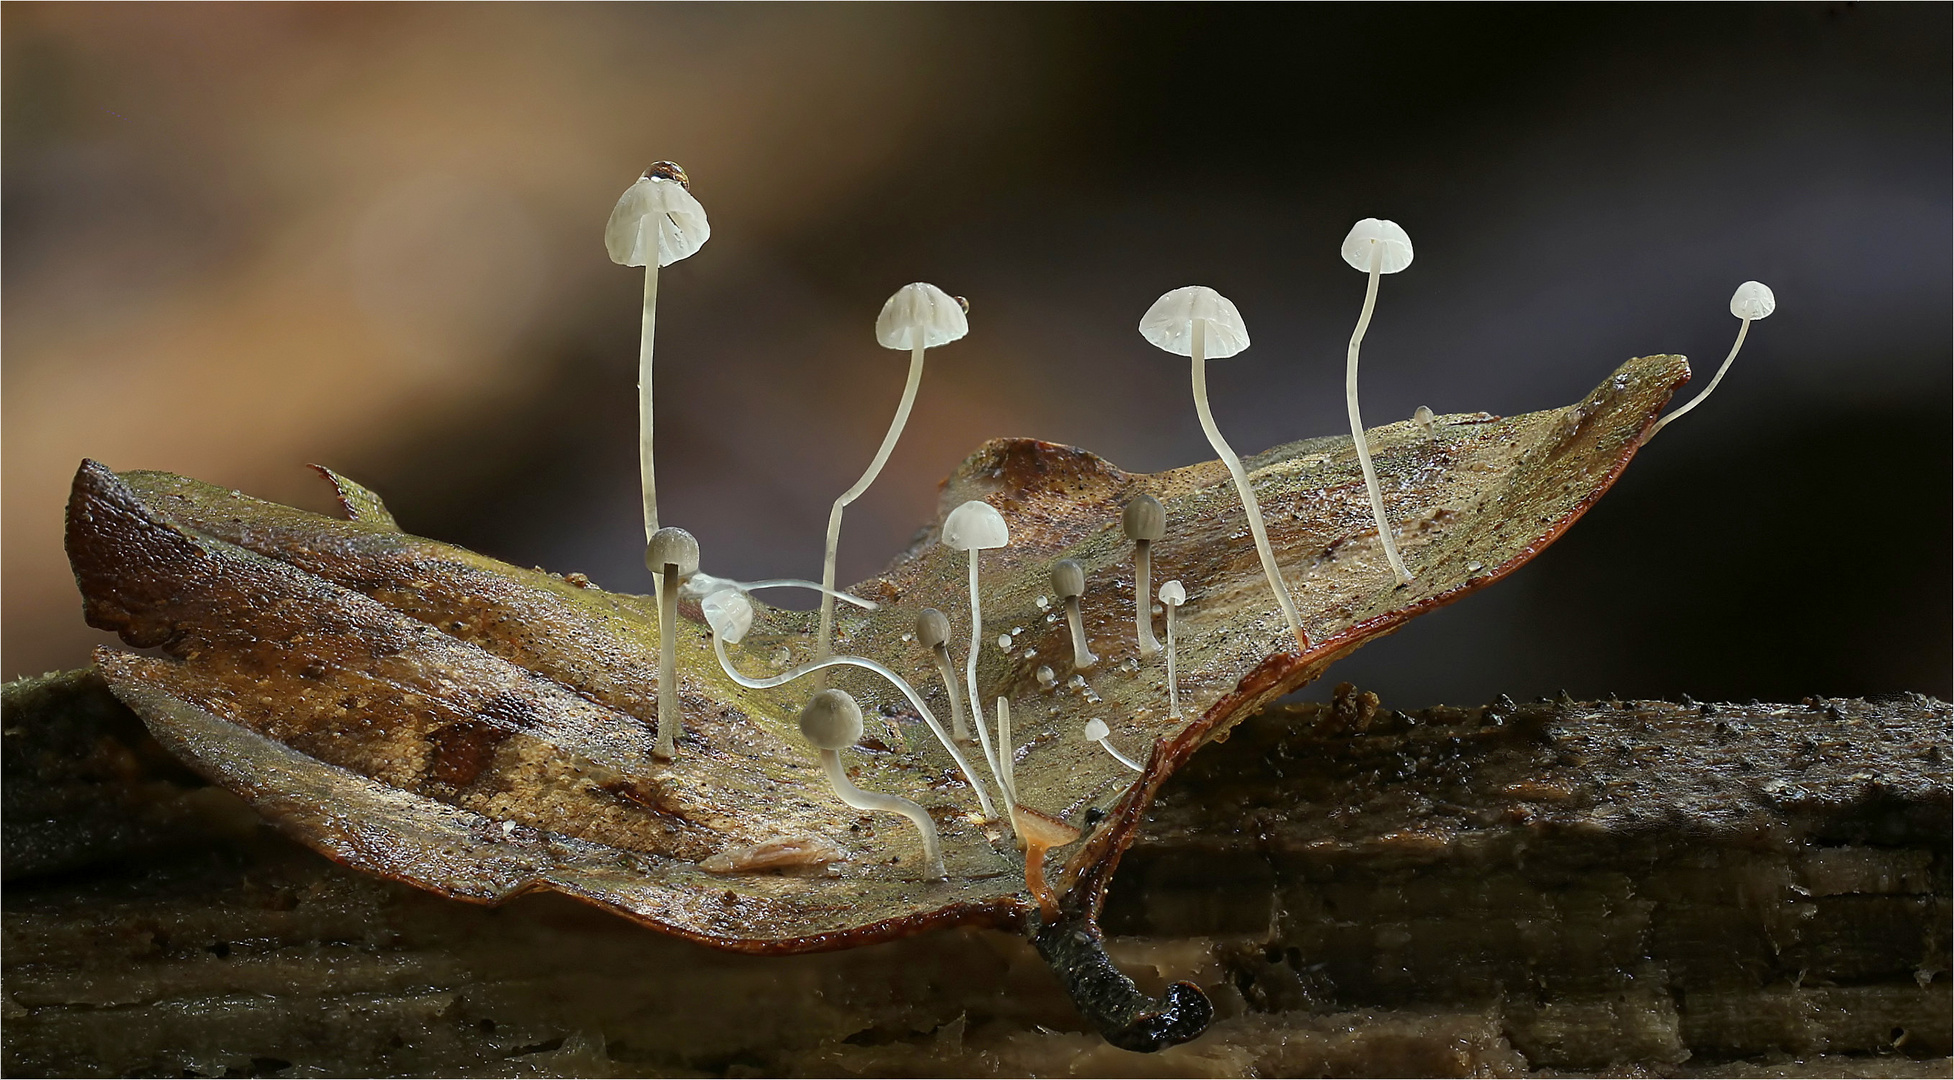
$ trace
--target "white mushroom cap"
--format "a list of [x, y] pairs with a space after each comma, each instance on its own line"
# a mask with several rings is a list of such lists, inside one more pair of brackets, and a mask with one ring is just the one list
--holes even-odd
[[713, 633], [728, 643], [737, 644], [751, 627], [754, 620], [754, 612], [749, 598], [737, 588], [726, 588], [712, 593], [701, 602], [702, 613]]
[[1139, 331], [1145, 339], [1164, 351], [1183, 356], [1192, 356], [1192, 329], [1195, 319], [1204, 320], [1209, 324], [1204, 336], [1204, 358], [1209, 360], [1231, 357], [1247, 349], [1250, 343], [1244, 320], [1233, 303], [1213, 289], [1203, 286], [1187, 286], [1165, 293], [1149, 308], [1139, 324]]
[[1158, 592], [1159, 599], [1165, 604], [1176, 606], [1186, 602], [1186, 592], [1181, 582], [1177, 579], [1163, 583]]
[[1760, 282], [1752, 280], [1745, 282], [1736, 289], [1730, 304], [1730, 310], [1734, 316], [1744, 320], [1763, 319], [1775, 311], [1775, 296], [1771, 289]]
[[958, 340], [968, 334], [967, 313], [962, 303], [932, 284], [917, 282], [902, 287], [887, 300], [876, 321], [876, 340], [887, 349], [908, 350], [918, 347], [933, 348]]
[[816, 693], [799, 716], [799, 726], [804, 738], [818, 749], [838, 751], [856, 745], [863, 733], [863, 715], [857, 701], [845, 691], [829, 688]]
[[1373, 252], [1381, 247], [1383, 254], [1379, 272], [1386, 274], [1397, 273], [1408, 267], [1413, 260], [1413, 248], [1407, 232], [1393, 221], [1366, 217], [1355, 224], [1343, 242], [1341, 254], [1349, 266], [1368, 274], [1372, 267]]
[[648, 542], [645, 557], [646, 566], [652, 573], [662, 575], [666, 564], [676, 564], [681, 582], [699, 571], [699, 546], [695, 538], [687, 530], [670, 526], [658, 529]]
[[971, 500], [955, 508], [946, 519], [942, 532], [942, 544], [954, 550], [965, 551], [998, 548], [1009, 544], [1009, 530], [1001, 514], [984, 500]]
[[657, 176], [640, 178], [625, 191], [614, 208], [605, 229], [605, 242], [611, 259], [618, 264], [635, 267], [649, 265], [655, 256], [658, 267], [666, 266], [696, 253], [709, 238], [710, 228], [705, 211], [696, 198], [677, 180]]
[[1084, 736], [1086, 740], [1096, 742], [1109, 737], [1110, 729], [1102, 720], [1092, 719], [1087, 722], [1084, 729]]

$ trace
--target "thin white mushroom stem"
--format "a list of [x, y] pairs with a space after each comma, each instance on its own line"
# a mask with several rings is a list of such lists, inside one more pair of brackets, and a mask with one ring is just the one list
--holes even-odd
[[639, 414], [641, 485], [644, 523], [647, 543], [659, 527], [654, 464], [653, 397], [653, 362], [659, 265], [656, 253], [646, 264], [639, 364]]
[[1226, 464], [1245, 509], [1253, 538], [1266, 575], [1300, 650], [1307, 653], [1310, 645], [1270, 545], [1256, 498], [1241, 461], [1220, 433], [1209, 406], [1205, 377], [1205, 359], [1204, 355], [1206, 319], [1194, 319], [1191, 333], [1192, 387], [1200, 423], [1212, 446]]
[[945, 685], [946, 696], [950, 699], [952, 711], [952, 731], [958, 741], [967, 741], [970, 737], [959, 685], [954, 673], [953, 663], [946, 644], [938, 644], [932, 651], [938, 667], [939, 674]]
[[870, 671], [886, 679], [909, 700], [953, 759], [977, 795], [983, 814], [995, 818], [995, 810], [984, 786], [914, 687], [893, 670], [869, 658], [849, 655], [839, 655], [806, 663], [774, 677], [756, 679], [745, 676], [735, 668], [727, 652], [725, 639], [715, 632], [713, 636], [715, 651], [723, 671], [737, 684], [750, 689], [772, 689], [818, 671], [841, 666], [855, 667]]
[[1643, 440], [1644, 445], [1667, 425], [1694, 409], [1710, 395], [1727, 372], [1744, 343], [1752, 320], [1743, 318], [1733, 347], [1706, 388], [1683, 406], [1658, 420]]
[[879, 475], [891, 455], [913, 407], [923, 372], [926, 349], [922, 328], [914, 331], [914, 341], [906, 384], [894, 418], [873, 460], [857, 482], [836, 499], [832, 506], [827, 530], [822, 582], [823, 597], [820, 613], [816, 657], [825, 657], [831, 653], [834, 613], [833, 597], [839, 536], [844, 508], [861, 496]]
[[1346, 377], [1346, 401], [1354, 445], [1365, 481], [1371, 507], [1382, 545], [1396, 582], [1401, 585], [1414, 579], [1398, 552], [1391, 525], [1386, 515], [1381, 492], [1369, 451], [1367, 439], [1360, 415], [1358, 399], [1358, 376], [1360, 347], [1373, 314], [1381, 276], [1383, 249], [1381, 243], [1374, 248], [1363, 307], [1348, 347]]
[[675, 754], [674, 744], [683, 727], [676, 668], [677, 608], [679, 566], [668, 562], [657, 578], [657, 596], [660, 612], [659, 630], [660, 650], [658, 721], [654, 756], [670, 760]]
[[1015, 747], [1012, 740], [1010, 711], [1007, 698], [1000, 696], [997, 700], [1000, 760], [1004, 771], [1000, 779], [1004, 798], [1014, 831], [1022, 835], [1022, 830], [1018, 828], [1017, 808], [1019, 800], [1015, 785], [1014, 762]]
[[[966, 682], [967, 700], [971, 702], [975, 712], [980, 699], [977, 689], [976, 674], [978, 652], [983, 639], [979, 587], [979, 548], [973, 547], [968, 550], [970, 606], [972, 622], [972, 635], [966, 663]], [[1002, 791], [1005, 786], [1000, 762], [988, 736], [985, 720], [980, 711], [974, 718], [981, 748], [991, 769], [992, 774]]]
[[897, 796], [863, 790], [849, 779], [838, 751], [824, 748], [818, 751], [825, 771], [836, 795], [846, 804], [857, 809], [899, 814], [909, 819], [921, 834], [926, 865], [924, 876], [933, 879], [944, 879], [947, 875], [935, 826], [927, 811], [913, 801]]
[[1135, 577], [1136, 633], [1139, 651], [1142, 657], [1150, 657], [1161, 651], [1161, 645], [1153, 633], [1151, 608], [1152, 604], [1150, 579], [1151, 575], [1150, 541], [1144, 540], [1135, 541]]

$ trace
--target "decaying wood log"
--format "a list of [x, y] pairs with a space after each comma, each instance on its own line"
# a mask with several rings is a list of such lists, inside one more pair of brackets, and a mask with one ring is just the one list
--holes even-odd
[[1656, 1075], [1949, 1075], [1950, 755], [1948, 705], [1917, 696], [1775, 705], [1563, 701], [1390, 712], [1366, 694], [1264, 711], [1201, 753], [1163, 789], [1114, 883], [1104, 918], [1114, 958], [1152, 994], [1179, 978], [1199, 983], [1221, 1012], [1204, 1037], [1147, 1057], [1111, 1048], [1089, 1031], [1026, 940], [996, 931], [958, 928], [838, 953], [771, 958], [723, 953], [657, 934], [561, 896], [526, 896], [497, 909], [467, 905], [348, 871], [278, 837], [229, 796], [172, 763], [89, 672], [9, 684], [5, 693], [4, 1069], [8, 1075], [1276, 1074], [1455, 1075], [1637, 1070]]

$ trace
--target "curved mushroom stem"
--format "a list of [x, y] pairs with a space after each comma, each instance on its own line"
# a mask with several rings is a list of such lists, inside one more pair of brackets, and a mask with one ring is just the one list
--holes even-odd
[[1150, 657], [1160, 652], [1162, 647], [1153, 632], [1151, 606], [1153, 601], [1150, 583], [1151, 562], [1149, 541], [1142, 539], [1135, 541], [1135, 577], [1136, 629], [1139, 653], [1143, 657]]
[[999, 743], [999, 756], [1002, 769], [1000, 780], [1007, 812], [1015, 832], [1029, 843], [1022, 829], [1017, 828], [1018, 795], [1015, 786], [1014, 763], [1014, 748], [1012, 740], [1010, 711], [1007, 699], [1001, 696], [997, 700]]
[[[966, 665], [966, 683], [967, 699], [975, 710], [980, 699], [977, 691], [976, 672], [978, 652], [983, 639], [979, 588], [979, 548], [969, 548], [969, 584], [972, 633]], [[1003, 791], [1004, 783], [998, 756], [994, 751], [986, 729], [985, 719], [981, 714], [974, 717], [980, 744], [995, 780]]]
[[1205, 1030], [1213, 1017], [1213, 1005], [1196, 984], [1178, 981], [1168, 986], [1162, 999], [1148, 998], [1107, 956], [1099, 929], [1089, 914], [1077, 911], [1062, 911], [1040, 918], [1032, 942], [1059, 978], [1076, 1006], [1112, 1046], [1146, 1054], [1195, 1039]]
[[1360, 346], [1373, 314], [1381, 273], [1383, 246], [1378, 244], [1374, 246], [1364, 305], [1347, 351], [1346, 402], [1354, 446], [1366, 484], [1370, 502], [1380, 539], [1397, 584], [1402, 585], [1414, 579], [1398, 552], [1390, 521], [1386, 517], [1380, 487], [1372, 462], [1358, 406], [1358, 370]]
[[952, 709], [952, 732], [957, 741], [970, 741], [970, 736], [959, 684], [954, 674], [953, 664], [946, 645], [940, 643], [932, 651]]
[[1176, 664], [1176, 648], [1175, 627], [1178, 604], [1166, 604], [1166, 633], [1167, 675], [1170, 698], [1170, 719], [1181, 719], [1181, 713], [1178, 692]]
[[1104, 750], [1122, 764], [1136, 772], [1144, 772], [1144, 766], [1125, 755], [1112, 746], [1109, 737], [1097, 740]]
[[1667, 425], [1695, 408], [1712, 393], [1725, 374], [1744, 343], [1752, 319], [1743, 319], [1733, 347], [1709, 384], [1703, 391], [1683, 406], [1658, 420], [1642, 440], [1643, 446]]
[[[831, 654], [834, 613], [834, 592], [839, 534], [844, 508], [855, 500], [873, 483], [888, 460], [911, 412], [924, 368], [925, 347], [918, 343], [913, 349], [905, 388], [892, 423], [874, 458], [860, 479], [833, 502], [827, 530], [822, 582], [823, 597], [820, 612], [816, 654], [817, 660]], [[915, 340], [920, 342], [922, 332], [918, 329]]]
[[678, 569], [677, 564], [667, 563], [657, 580], [658, 585], [660, 657], [657, 736], [653, 756], [669, 760], [674, 756], [674, 740], [682, 731], [682, 717], [677, 683], [676, 660]]
[[996, 812], [984, 786], [963, 754], [958, 750], [915, 688], [893, 670], [869, 658], [849, 655], [833, 656], [801, 665], [777, 676], [758, 679], [746, 677], [734, 667], [726, 650], [725, 639], [714, 633], [713, 638], [716, 655], [725, 674], [737, 684], [750, 689], [768, 689], [780, 686], [820, 670], [841, 666], [851, 666], [870, 671], [884, 678], [899, 690], [915, 708], [950, 755], [977, 795], [983, 813], [989, 818], [996, 818]]
[[1204, 350], [1206, 319], [1194, 319], [1192, 331], [1192, 375], [1193, 393], [1200, 422], [1210, 442], [1228, 468], [1246, 512], [1249, 525], [1267, 578], [1301, 651], [1307, 652], [1310, 645], [1274, 556], [1253, 490], [1239, 458], [1221, 435], [1211, 412], [1206, 391]]
[[925, 863], [925, 877], [939, 880], [947, 877], [935, 826], [928, 813], [916, 802], [897, 796], [866, 791], [856, 786], [847, 776], [838, 751], [822, 748], [819, 753], [827, 776], [838, 798], [846, 804], [857, 809], [894, 813], [908, 818], [921, 833]]
[[1066, 597], [1067, 615], [1072, 637], [1076, 670], [1088, 670], [1097, 663], [1098, 657], [1091, 651], [1083, 626], [1081, 596]]
[[653, 444], [653, 358], [658, 280], [658, 260], [654, 249], [653, 257], [647, 261], [641, 327], [641, 342], [639, 364], [639, 408], [641, 485], [643, 513], [647, 543], [659, 527], [655, 481]]

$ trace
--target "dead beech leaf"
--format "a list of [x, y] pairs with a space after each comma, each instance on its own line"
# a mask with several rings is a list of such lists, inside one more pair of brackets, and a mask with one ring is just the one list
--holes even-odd
[[[937, 821], [950, 878], [920, 881], [918, 836], [902, 819], [853, 811], [834, 798], [794, 724], [812, 686], [744, 690], [721, 671], [696, 604], [682, 605], [678, 646], [686, 726], [675, 761], [654, 761], [657, 612], [648, 597], [614, 594], [401, 532], [374, 495], [331, 473], [351, 520], [329, 519], [160, 472], [118, 474], [90, 461], [76, 474], [67, 545], [91, 623], [168, 658], [102, 651], [97, 660], [112, 687], [185, 762], [244, 797], [280, 829], [340, 862], [457, 897], [493, 903], [534, 888], [568, 892], [665, 931], [730, 949], [779, 953], [861, 944], [945, 924], [1036, 925], [1021, 858], [899, 692], [868, 673], [842, 668], [829, 677], [863, 702], [871, 739], [845, 755], [861, 786], [919, 801]], [[1513, 570], [1559, 536], [1614, 480], [1688, 368], [1679, 356], [1631, 360], [1578, 405], [1521, 416], [1457, 415], [1372, 429], [1373, 456], [1414, 582], [1394, 588], [1348, 437], [1309, 439], [1247, 459], [1272, 539], [1314, 647], [1298, 655], [1262, 573], [1237, 497], [1220, 462], [1134, 476], [1078, 449], [1025, 440], [986, 443], [946, 483], [941, 510], [982, 497], [1010, 522], [1012, 545], [982, 555], [985, 632], [977, 665], [983, 699], [1010, 698], [1020, 803], [1087, 830], [1082, 841], [1054, 851], [1046, 875], [1088, 919], [1151, 794], [1198, 746], [1265, 701], [1312, 680], [1340, 655]], [[947, 612], [958, 666], [969, 643], [965, 555], [926, 541], [854, 591], [883, 605], [876, 612], [838, 611], [836, 649], [888, 663], [948, 714], [934, 662], [909, 636], [921, 606]], [[1135, 649], [1131, 547], [1120, 528], [1121, 503], [1144, 491], [1166, 504], [1168, 537], [1154, 545], [1154, 582], [1178, 577], [1189, 590], [1176, 627], [1183, 721], [1168, 720], [1164, 657], [1140, 660]], [[815, 616], [759, 606], [755, 628], [731, 655], [745, 675], [772, 675], [809, 657]], [[1085, 620], [1099, 664], [1073, 685], [1068, 632], [1046, 580], [1050, 562], [1064, 556], [1086, 567]], [[821, 854], [826, 873], [737, 872], [743, 856], [789, 838]], [[1148, 766], [1138, 775], [1080, 736], [1093, 718], [1109, 725], [1113, 744]], [[1033, 673], [1046, 664], [1060, 684], [1043, 690]]]

